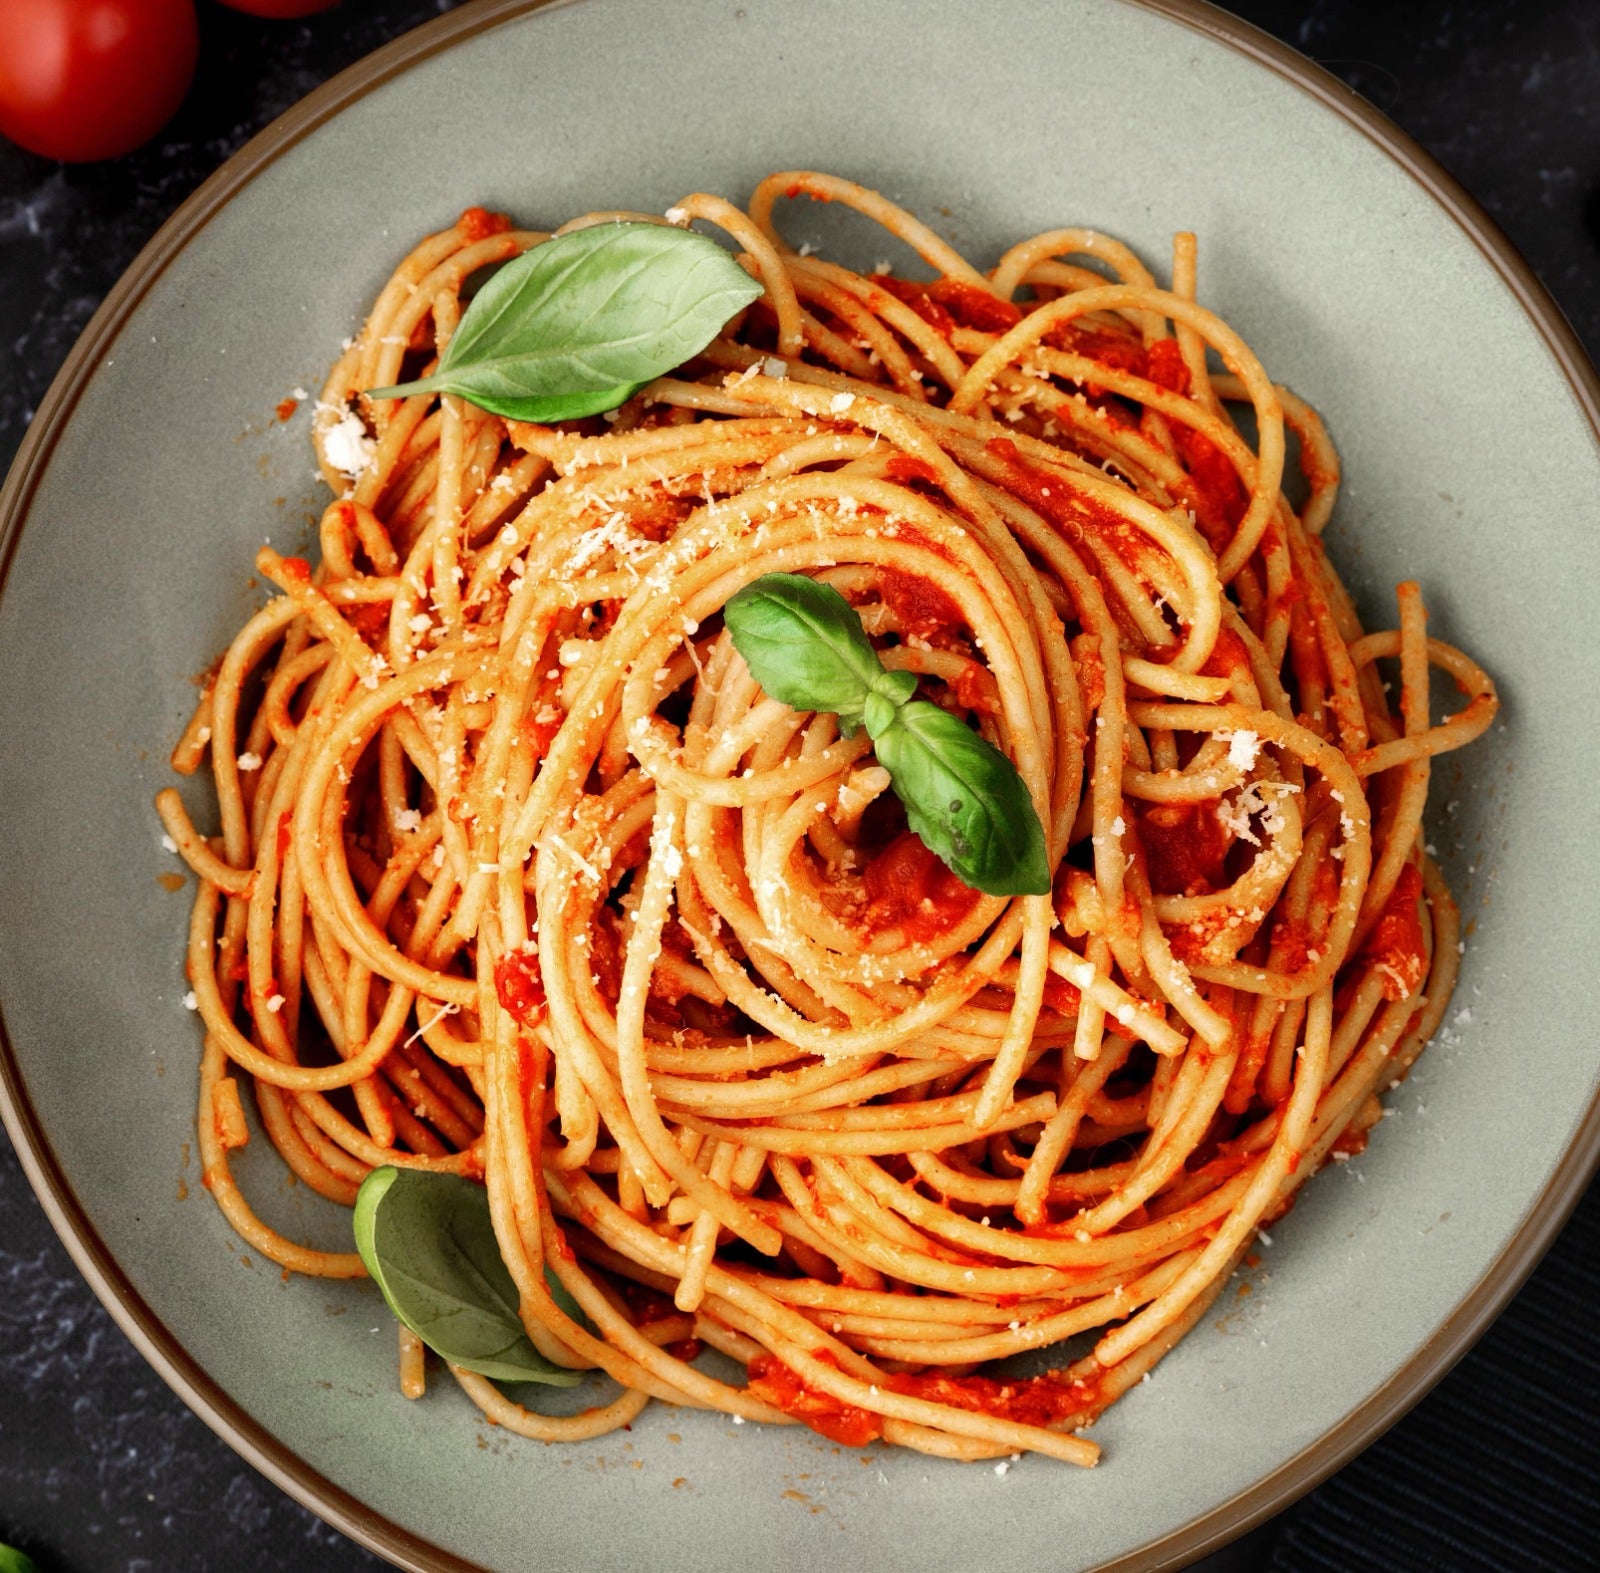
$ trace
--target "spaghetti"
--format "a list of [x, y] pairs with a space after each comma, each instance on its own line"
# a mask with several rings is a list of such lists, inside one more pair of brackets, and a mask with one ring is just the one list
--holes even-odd
[[[1492, 682], [1463, 654], [1429, 637], [1419, 587], [1400, 585], [1398, 631], [1366, 634], [1318, 539], [1338, 491], [1338, 461], [1314, 411], [1271, 381], [1235, 331], [1195, 302], [1195, 239], [1178, 235], [1169, 290], [1124, 245], [1084, 228], [1046, 231], [980, 272], [911, 216], [857, 185], [811, 172], [765, 179], [747, 210], [695, 194], [667, 214], [726, 234], [765, 293], [698, 357], [601, 419], [527, 427], [444, 395], [366, 402], [360, 390], [428, 373], [458, 323], [465, 280], [547, 238], [475, 209], [408, 255], [332, 373], [316, 415], [323, 474], [338, 497], [321, 517], [319, 567], [263, 549], [256, 566], [282, 593], [247, 621], [213, 675], [172, 763], [214, 775], [222, 832], [201, 836], [170, 789], [157, 806], [198, 879], [187, 965], [204, 1030], [198, 1131], [207, 1187], [249, 1245], [294, 1273], [360, 1276], [361, 1258], [298, 1246], [256, 1219], [229, 1174], [229, 1152], [249, 1138], [241, 1081], [282, 1158], [317, 1193], [347, 1205], [374, 1165], [410, 1166], [481, 1178], [530, 1340], [550, 1362], [613, 1377], [622, 1396], [573, 1418], [536, 1414], [466, 1370], [455, 1375], [492, 1421], [541, 1440], [587, 1438], [629, 1421], [650, 1398], [970, 1460], [1028, 1449], [1087, 1465], [1098, 1451], [1080, 1431], [1194, 1326], [1256, 1237], [1325, 1161], [1353, 1154], [1443, 1014], [1457, 970], [1458, 914], [1420, 834], [1432, 756], [1481, 734], [1496, 712]], [[734, 649], [719, 612], [738, 589], [771, 571], [819, 578], [854, 605], [880, 657], [1008, 755], [1036, 804], [1055, 878], [1051, 895], [1002, 898], [967, 888], [913, 836], [865, 737], [766, 698]], [[917, 252], [933, 280], [860, 274], [784, 243], [772, 210], [793, 196], [849, 204]], [[990, 1364], [1091, 1333], [1093, 1346], [1037, 1376], [1007, 1378]], [[1464, 696], [1454, 716], [1430, 718], [1430, 668]], [[424, 1349], [402, 1329], [404, 1391], [423, 1391]], [[705, 1345], [746, 1367], [742, 1386], [694, 1363]], [[1306, 485], [1292, 504], [1283, 472], [1292, 438]], [[547, 1287], [547, 1266], [585, 1314], [576, 1320]], [[1379, 671], [1398, 662], [1398, 713]]]

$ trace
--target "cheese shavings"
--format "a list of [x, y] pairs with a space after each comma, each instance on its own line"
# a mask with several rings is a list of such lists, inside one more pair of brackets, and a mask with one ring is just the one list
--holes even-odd
[[376, 450], [376, 444], [359, 416], [342, 402], [337, 405], [318, 400], [316, 409], [319, 421], [321, 449], [324, 458], [331, 467], [351, 481], [359, 480], [372, 463]]

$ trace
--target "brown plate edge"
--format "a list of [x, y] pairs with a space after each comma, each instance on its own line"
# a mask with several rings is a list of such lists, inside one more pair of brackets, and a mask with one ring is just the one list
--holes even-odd
[[[77, 1199], [32, 1108], [0, 1010], [0, 1112], [25, 1174], [78, 1269], [130, 1341], [180, 1398], [225, 1442], [293, 1498], [363, 1545], [412, 1573], [486, 1573], [360, 1503], [274, 1437], [197, 1364], [128, 1280]], [[430, 56], [515, 17], [574, 0], [481, 0], [422, 25], [347, 68], [257, 134], [198, 188], [156, 232], [95, 312], [42, 401], [0, 491], [0, 595], [34, 490], [99, 358], [164, 269], [233, 195], [275, 159], [351, 103]], [[1101, 1573], [1169, 1573], [1247, 1532], [1325, 1480], [1417, 1404], [1483, 1334], [1527, 1278], [1565, 1223], [1600, 1164], [1600, 1100], [1597, 1094], [1553, 1175], [1511, 1240], [1448, 1319], [1393, 1377], [1325, 1435], [1245, 1491], [1180, 1530], [1107, 1563]], [[1600, 379], [1556, 302], [1505, 234], [1451, 174], [1406, 133], [1332, 74], [1242, 19], [1200, 0], [1117, 0], [1163, 16], [1235, 50], [1294, 84], [1369, 138], [1405, 170], [1466, 233], [1514, 296], [1564, 374], [1600, 445]]]

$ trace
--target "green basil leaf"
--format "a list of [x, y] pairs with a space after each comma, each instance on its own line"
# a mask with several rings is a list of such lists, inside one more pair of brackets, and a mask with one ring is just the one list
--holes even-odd
[[910, 701], [899, 708], [886, 728], [874, 733], [874, 749], [906, 808], [911, 830], [967, 884], [993, 895], [1048, 894], [1051, 883], [1042, 829], [1027, 788], [1009, 760], [961, 720], [928, 701]]
[[498, 1250], [485, 1189], [461, 1176], [385, 1166], [370, 1173], [358, 1192], [353, 1225], [358, 1252], [395, 1316], [447, 1361], [495, 1380], [575, 1386], [584, 1374], [554, 1366], [533, 1347], [520, 1320], [516, 1288]]
[[511, 399], [497, 400], [490, 394], [468, 398], [477, 406], [510, 419], [548, 425], [561, 421], [574, 420], [616, 409], [646, 384], [639, 382], [597, 391], [558, 395], [540, 399]]
[[0, 1544], [0, 1573], [40, 1573], [34, 1561], [23, 1553], [8, 1545]]
[[766, 694], [793, 709], [836, 713], [852, 733], [875, 683], [887, 675], [865, 634], [858, 614], [837, 590], [802, 575], [768, 573], [743, 588], [726, 603], [723, 616], [735, 646]]
[[762, 286], [745, 273], [730, 253], [709, 238], [687, 230], [639, 222], [594, 225], [544, 242], [502, 266], [475, 295], [433, 374], [423, 380], [370, 391], [371, 397], [394, 398], [424, 392], [447, 392], [507, 418], [545, 423], [615, 409], [640, 386], [700, 353], [732, 316], [763, 294]]

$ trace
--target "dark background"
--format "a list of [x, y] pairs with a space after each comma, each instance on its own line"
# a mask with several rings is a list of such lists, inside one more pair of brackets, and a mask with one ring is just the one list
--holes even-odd
[[[28, 1551], [50, 1573], [265, 1573], [283, 1568], [371, 1573], [385, 1565], [285, 1497], [216, 1439], [143, 1363], [73, 1269], [0, 1136], [0, 1538]], [[1206, 1573], [1460, 1569], [1513, 1573], [1600, 1568], [1600, 1186], [1593, 1186], [1554, 1248], [1490, 1333], [1407, 1418], [1330, 1481], [1207, 1566]], [[1550, 287], [1593, 357], [1600, 346], [1600, 8], [1590, 0], [1450, 3], [1446, 0], [1258, 0], [1230, 8], [1328, 67], [1414, 135], [1482, 201]], [[63, 168], [0, 142], [0, 471], [8, 464], [49, 382], [103, 295], [165, 218], [228, 154], [323, 80], [398, 34], [452, 7], [452, 0], [347, 0], [339, 10], [301, 22], [262, 22], [201, 1], [202, 51], [195, 85], [178, 116], [152, 145], [117, 163]]]

